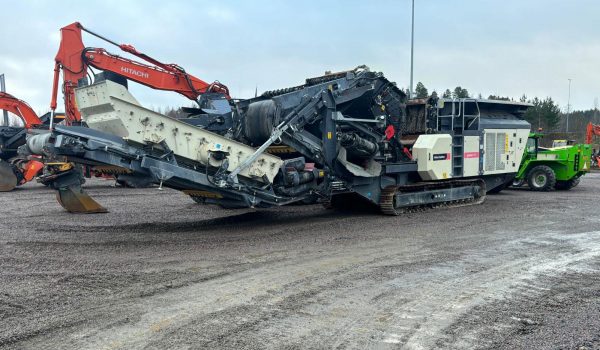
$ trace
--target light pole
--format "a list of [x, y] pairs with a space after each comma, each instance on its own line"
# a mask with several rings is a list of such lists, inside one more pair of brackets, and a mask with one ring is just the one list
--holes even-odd
[[413, 98], [413, 75], [414, 55], [414, 0], [412, 0], [412, 19], [411, 40], [411, 52], [410, 73], [410, 81], [409, 94], [409, 98]]
[[569, 130], [569, 123], [570, 105], [571, 87], [571, 83], [572, 79], [570, 78], [568, 80], [569, 82], [568, 99], [567, 110], [566, 127], [566, 131], [568, 134]]
[[[0, 92], [6, 92], [5, 79], [5, 78], [4, 74], [0, 74]], [[5, 110], [3, 110], [3, 116], [4, 126], [9, 126], [9, 119], [8, 112]]]

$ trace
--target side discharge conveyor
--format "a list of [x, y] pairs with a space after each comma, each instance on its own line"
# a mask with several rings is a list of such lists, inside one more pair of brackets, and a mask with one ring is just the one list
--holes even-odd
[[[118, 136], [132, 144], [140, 146], [151, 145], [165, 157], [172, 155], [176, 165], [176, 158], [193, 166], [202, 165], [226, 171], [232, 171], [255, 152], [253, 148], [243, 144], [176, 119], [166, 117], [149, 109], [143, 108], [124, 86], [109, 80], [105, 80], [96, 84], [78, 89], [76, 93], [78, 107], [85, 123], [91, 129]], [[260, 183], [271, 183], [282, 164], [282, 159], [268, 154], [262, 154], [251, 164], [240, 171], [239, 175]], [[155, 175], [159, 181], [169, 179], [171, 174], [168, 170], [156, 169]]]
[[[512, 181], [521, 159], [530, 125], [520, 117], [530, 107], [526, 104], [472, 99], [445, 99], [407, 100], [406, 95], [380, 73], [374, 72], [363, 66], [356, 69], [307, 79], [304, 85], [268, 92], [249, 100], [226, 100], [217, 94], [208, 94], [199, 101], [200, 108], [185, 108], [188, 117], [180, 119], [171, 118], [142, 107], [122, 84], [109, 80], [98, 80], [93, 84], [76, 89], [77, 104], [86, 127], [57, 126], [52, 135], [43, 141], [46, 157], [95, 166], [115, 166], [126, 170], [131, 174], [163, 186], [183, 191], [199, 203], [220, 205], [229, 208], [278, 206], [298, 202], [321, 202], [333, 208], [350, 203], [378, 206], [383, 213], [393, 215], [425, 207], [476, 204], [484, 201], [486, 192], [499, 191]], [[68, 194], [80, 193], [81, 187], [74, 177], [65, 176], [54, 184], [62, 199], [61, 189], [69, 188]], [[86, 211], [68, 207], [61, 198], [62, 205], [69, 211]]]

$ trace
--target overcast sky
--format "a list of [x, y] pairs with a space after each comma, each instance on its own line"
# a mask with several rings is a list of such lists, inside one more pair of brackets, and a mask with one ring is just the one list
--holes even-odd
[[[44, 1], [3, 1], [0, 23], [0, 73], [6, 73], [8, 91], [27, 101], [39, 112], [46, 112], [50, 97], [53, 61], [60, 40], [59, 29], [75, 21], [118, 42], [132, 44], [139, 50], [162, 61], [181, 65], [190, 73], [206, 81], [218, 80], [229, 86], [233, 96], [242, 98], [254, 96], [255, 86], [261, 91], [301, 84], [306, 77], [319, 75], [328, 70], [345, 70], [363, 64], [382, 72], [401, 87], [408, 88], [410, 56], [410, 0], [382, 1], [274, 1], [123, 1]], [[574, 109], [592, 108], [596, 97], [600, 96], [600, 26], [597, 19], [600, 14], [600, 0], [455, 0], [416, 0], [415, 49], [415, 82], [422, 81], [429, 89], [441, 91], [461, 85], [474, 94], [512, 96], [552, 96], [564, 109], [567, 105], [568, 79], [572, 78], [571, 103]], [[189, 101], [170, 92], [157, 92], [141, 86], [133, 86], [132, 92], [145, 105], [150, 107], [190, 105]], [[83, 40], [86, 45], [105, 48], [119, 54], [119, 49], [86, 35]]]

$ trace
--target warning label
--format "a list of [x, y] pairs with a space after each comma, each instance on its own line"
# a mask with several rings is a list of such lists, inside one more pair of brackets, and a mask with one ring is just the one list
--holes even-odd
[[466, 152], [464, 153], [464, 157], [465, 159], [472, 158], [479, 158], [479, 152]]

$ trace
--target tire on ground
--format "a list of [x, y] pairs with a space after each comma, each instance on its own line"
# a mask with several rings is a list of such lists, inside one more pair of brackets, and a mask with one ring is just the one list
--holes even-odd
[[580, 181], [579, 177], [564, 181], [556, 181], [555, 189], [559, 190], [569, 190], [578, 185]]
[[530, 189], [536, 191], [549, 191], [554, 189], [556, 182], [556, 177], [554, 171], [549, 167], [544, 165], [540, 165], [531, 169], [528, 173], [527, 178], [527, 182]]
[[514, 179], [512, 182], [511, 187], [521, 187], [525, 184], [526, 180], [524, 179]]

